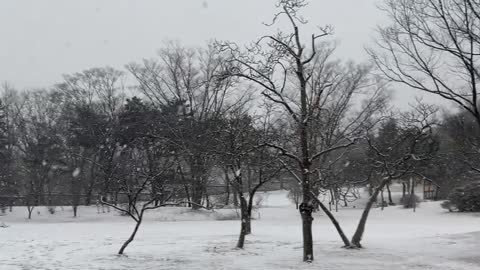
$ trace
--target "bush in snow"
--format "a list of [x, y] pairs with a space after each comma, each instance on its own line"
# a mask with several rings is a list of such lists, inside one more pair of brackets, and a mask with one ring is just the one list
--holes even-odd
[[448, 198], [450, 205], [449, 211], [456, 209], [461, 212], [480, 212], [480, 182], [473, 182], [475, 183], [470, 183], [460, 187], [455, 188], [449, 195]]
[[447, 200], [441, 203], [441, 205], [442, 208], [449, 210], [449, 212], [451, 212], [457, 209], [456, 208], [451, 202], [452, 201]]
[[214, 217], [216, 221], [217, 220], [223, 221], [230, 220], [239, 220], [240, 218], [240, 216], [234, 211], [230, 211], [228, 212], [224, 212], [220, 213], [216, 212]]
[[260, 195], [256, 195], [258, 196], [255, 196], [255, 208], [259, 208], [261, 207], [264, 200], [264, 197]]
[[[418, 207], [421, 201], [419, 197], [416, 195], [409, 194], [405, 194], [405, 195], [401, 200], [401, 204], [402, 204], [404, 208], [409, 208]], [[413, 196], [415, 197], [412, 197]]]
[[56, 207], [54, 206], [48, 206], [47, 209], [49, 213], [53, 215], [53, 213], [54, 215], [56, 211]]

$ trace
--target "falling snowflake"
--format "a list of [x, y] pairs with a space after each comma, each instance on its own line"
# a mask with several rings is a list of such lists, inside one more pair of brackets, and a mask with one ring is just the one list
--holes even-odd
[[80, 168], [76, 168], [72, 173], [72, 175], [74, 178], [78, 177], [81, 171]]

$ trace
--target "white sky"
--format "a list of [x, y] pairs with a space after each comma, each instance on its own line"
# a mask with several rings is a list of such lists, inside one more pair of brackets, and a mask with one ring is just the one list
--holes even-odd
[[[7, 81], [19, 89], [30, 88], [47, 87], [61, 80], [61, 75], [80, 71], [88, 68], [107, 65], [119, 68], [130, 62], [153, 57], [164, 41], [171, 40], [178, 40], [186, 45], [199, 46], [212, 39], [231, 40], [244, 43], [254, 39], [269, 31], [262, 23], [271, 20], [277, 0], [104, 0], [1, 0], [0, 5], [0, 81]], [[329, 24], [335, 28], [335, 38], [340, 42], [338, 53], [341, 57], [360, 61], [367, 59], [363, 48], [375, 37], [375, 26], [386, 22], [384, 15], [376, 7], [380, 0], [313, 0], [303, 14], [313, 26]], [[416, 92], [403, 89], [396, 94], [398, 106], [404, 107]], [[312, 27], [305, 30], [305, 34], [309, 36]]]

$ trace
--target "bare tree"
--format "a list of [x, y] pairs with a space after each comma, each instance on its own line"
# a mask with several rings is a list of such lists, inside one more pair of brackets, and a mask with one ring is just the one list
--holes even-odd
[[300, 10], [308, 4], [303, 0], [280, 0], [277, 6], [280, 10], [274, 17], [272, 24], [285, 17], [291, 25], [291, 31], [287, 33], [279, 31], [275, 34], [262, 37], [245, 51], [241, 50], [237, 44], [225, 42], [218, 45], [222, 51], [231, 55], [229, 60], [230, 66], [225, 73], [225, 77], [235, 77], [242, 78], [257, 85], [262, 89], [262, 93], [265, 97], [283, 108], [295, 123], [298, 137], [298, 153], [292, 152], [277, 144], [272, 144], [268, 146], [279, 149], [283, 154], [296, 162], [301, 172], [303, 198], [299, 208], [302, 219], [303, 243], [303, 261], [308, 262], [313, 261], [312, 218], [313, 202], [310, 178], [312, 162], [319, 156], [311, 151], [309, 143], [309, 126], [311, 119], [308, 109], [308, 101], [307, 88], [312, 79], [312, 67], [314, 60], [318, 57], [317, 52], [318, 46], [317, 41], [323, 37], [329, 35], [332, 30], [328, 27], [322, 28], [320, 34], [311, 36], [310, 42], [311, 46], [308, 50], [302, 43], [299, 26], [306, 23], [299, 14]]
[[208, 149], [213, 147], [210, 135], [217, 119], [234, 104], [237, 99], [233, 98], [232, 87], [232, 80], [219, 80], [218, 75], [223, 69], [224, 61], [211, 45], [204, 49], [189, 49], [174, 43], [169, 43], [158, 52], [159, 60], [146, 60], [139, 64], [131, 64], [126, 67], [136, 79], [138, 83], [138, 90], [159, 108], [175, 108], [174, 116], [176, 121], [164, 121], [171, 131], [170, 139], [177, 147], [179, 171], [186, 183], [186, 192], [193, 202], [192, 208], [197, 208], [201, 203], [215, 156]]
[[264, 142], [268, 140], [269, 124], [265, 119], [257, 125], [255, 119], [244, 112], [240, 111], [232, 114], [224, 120], [223, 125], [219, 125], [219, 139], [220, 149], [217, 151], [223, 161], [226, 171], [226, 176], [228, 184], [233, 188], [240, 203], [241, 228], [237, 248], [244, 248], [245, 236], [251, 233], [251, 226], [252, 212], [254, 205], [254, 198], [257, 191], [264, 185], [278, 176], [283, 167], [276, 165], [276, 151], [265, 147]]
[[[164, 152], [164, 162], [158, 174], [153, 176], [145, 172], [142, 163], [145, 158], [144, 151], [133, 146], [123, 149], [117, 162], [121, 164], [122, 170], [112, 175], [117, 184], [115, 186], [119, 188], [119, 192], [126, 198], [126, 206], [121, 205], [107, 201], [105, 196], [101, 196], [101, 203], [111, 207], [128, 216], [136, 222], [134, 229], [128, 239], [124, 242], [119, 251], [118, 254], [122, 255], [127, 247], [134, 239], [143, 220], [146, 211], [170, 205], [179, 205], [180, 203], [167, 202], [175, 196], [175, 189], [169, 190], [165, 189], [163, 193], [156, 194], [156, 197], [144, 196], [147, 194], [149, 195], [148, 189], [152, 186], [152, 181], [161, 176], [168, 173], [173, 164], [169, 156], [168, 152]], [[166, 203], [154, 205], [155, 201], [160, 199], [159, 196], [162, 196], [161, 200]]]
[[372, 48], [368, 50], [379, 70], [390, 80], [424, 92], [435, 94], [459, 106], [473, 115], [480, 126], [480, 113], [478, 105], [478, 87], [480, 46], [480, 2], [470, 0], [428, 0], [424, 1], [408, 0], [385, 0], [382, 8], [389, 16], [392, 21], [390, 25], [379, 28], [379, 37], [376, 48]]

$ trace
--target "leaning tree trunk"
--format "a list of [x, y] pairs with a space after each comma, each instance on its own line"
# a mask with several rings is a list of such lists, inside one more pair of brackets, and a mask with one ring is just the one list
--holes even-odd
[[349, 247], [350, 246], [350, 242], [343, 231], [339, 223], [333, 215], [323, 203], [317, 198], [316, 199], [317, 203], [329, 218], [334, 225], [343, 242], [345, 247]]
[[28, 218], [30, 221], [32, 214], [33, 210], [35, 207], [36, 206], [28, 205], [27, 206], [28, 214]]
[[361, 242], [363, 234], [365, 230], [366, 223], [369, 213], [369, 212], [379, 193], [390, 179], [386, 177], [374, 191], [367, 204], [363, 212], [355, 233], [352, 238], [351, 243], [353, 247], [360, 248], [362, 247], [360, 242]]
[[139, 218], [136, 222], [135, 228], [130, 236], [124, 243], [120, 249], [118, 253], [119, 255], [123, 255], [124, 251], [129, 244], [133, 241], [138, 230], [141, 224], [143, 216], [143, 214], [142, 212]]

